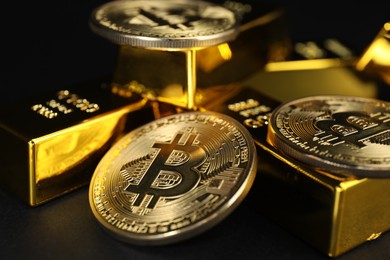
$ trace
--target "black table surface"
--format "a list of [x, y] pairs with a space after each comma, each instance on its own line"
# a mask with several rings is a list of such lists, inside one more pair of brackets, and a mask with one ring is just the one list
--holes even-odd
[[[264, 259], [328, 259], [328, 257], [278, 225], [260, 214], [245, 201], [230, 215], [219, 224], [206, 232], [189, 240], [168, 246], [148, 247], [135, 246], [121, 243], [109, 236], [105, 232], [97, 223], [90, 209], [88, 201], [88, 187], [84, 187], [43, 205], [32, 208], [5, 191], [0, 189], [0, 259], [107, 259]], [[6, 67], [3, 71], [1, 88], [4, 101], [10, 102], [23, 96], [35, 95], [42, 91], [60, 87], [112, 73], [116, 58], [116, 47], [91, 32], [88, 26], [88, 18], [92, 9], [107, 1], [52, 1], [45, 3], [36, 3], [32, 1], [15, 1], [7, 5], [1, 16], [3, 35], [2, 62]], [[331, 37], [345, 40], [359, 53], [370, 43], [384, 22], [390, 21], [390, 11], [389, 4], [369, 4], [358, 6], [338, 6], [333, 3], [312, 1], [307, 4], [292, 3], [284, 1], [288, 15], [290, 30], [294, 41]], [[376, 240], [364, 244], [342, 255], [337, 259], [390, 259], [390, 233], [385, 233]]]

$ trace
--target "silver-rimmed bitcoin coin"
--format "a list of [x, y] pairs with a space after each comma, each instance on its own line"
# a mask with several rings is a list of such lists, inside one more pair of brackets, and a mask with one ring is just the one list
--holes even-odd
[[341, 96], [313, 96], [294, 100], [281, 105], [273, 111], [268, 130], [267, 141], [280, 150], [294, 158], [316, 168], [333, 171], [360, 177], [390, 177], [390, 103], [375, 99], [359, 97]]
[[216, 4], [202, 1], [178, 0], [163, 1], [145, 0], [141, 1], [131, 0], [122, 0], [120, 1], [111, 1], [95, 9], [92, 13], [90, 21], [91, 29], [96, 33], [118, 44], [125, 44], [138, 47], [155, 48], [188, 48], [205, 47], [215, 45], [226, 42], [234, 38], [238, 33], [238, 23], [233, 12], [228, 9]]
[[194, 236], [210, 228], [220, 222], [239, 205], [251, 187], [256, 173], [257, 159], [253, 139], [244, 127], [233, 119], [225, 115], [209, 112], [189, 112], [158, 119], [134, 130], [123, 137], [107, 152], [98, 165], [93, 175], [89, 189], [89, 199], [91, 208], [94, 215], [105, 230], [119, 240], [132, 244], [147, 245], [162, 245], [180, 241]]

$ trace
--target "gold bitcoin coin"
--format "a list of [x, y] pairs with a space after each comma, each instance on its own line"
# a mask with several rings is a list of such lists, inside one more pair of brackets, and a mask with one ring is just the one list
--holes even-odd
[[346, 96], [313, 96], [294, 100], [281, 105], [273, 111], [268, 130], [267, 141], [280, 150], [294, 158], [316, 168], [361, 177], [390, 177], [390, 103], [376, 99]]
[[96, 33], [116, 43], [147, 48], [156, 48], [181, 49], [213, 46], [234, 39], [239, 32], [239, 23], [234, 12], [220, 5], [204, 1], [177, 0], [163, 1], [146, 0], [141, 1], [131, 0], [123, 0], [121, 1], [112, 1], [96, 8], [92, 13], [90, 20], [90, 27]]
[[249, 190], [255, 177], [257, 165], [257, 158], [253, 139], [244, 127], [232, 118], [222, 114], [211, 112], [188, 112], [164, 117], [133, 130], [123, 137], [107, 152], [98, 165], [93, 175], [89, 189], [90, 206], [94, 215], [105, 230], [116, 238], [125, 242], [142, 245], [161, 245], [180, 241], [194, 236], [205, 231], [220, 222], [239, 205]]

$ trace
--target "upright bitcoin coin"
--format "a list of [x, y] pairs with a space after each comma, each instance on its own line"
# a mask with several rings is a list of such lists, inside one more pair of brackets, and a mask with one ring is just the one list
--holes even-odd
[[291, 101], [276, 108], [271, 117], [267, 137], [267, 141], [280, 150], [300, 161], [317, 168], [362, 177], [390, 177], [390, 103], [376, 99], [345, 96], [314, 96]]
[[93, 175], [89, 189], [89, 198], [92, 211], [97, 220], [111, 235], [125, 242], [142, 245], [157, 245], [168, 244], [192, 237], [216, 225], [238, 206], [249, 190], [255, 177], [257, 164], [257, 158], [253, 139], [244, 127], [233, 119], [225, 115], [211, 112], [188, 112], [162, 118], [136, 129], [124, 136], [107, 152], [98, 165]]
[[204, 1], [176, 0], [165, 1], [151, 0], [144, 1], [126, 0], [120, 1], [112, 1], [97, 8], [93, 11], [90, 21], [90, 26], [94, 32], [118, 44], [125, 44], [138, 47], [151, 48], [162, 48], [175, 49], [203, 47], [211, 46], [226, 42], [234, 38], [239, 32], [239, 24], [236, 19], [234, 12], [222, 6]]

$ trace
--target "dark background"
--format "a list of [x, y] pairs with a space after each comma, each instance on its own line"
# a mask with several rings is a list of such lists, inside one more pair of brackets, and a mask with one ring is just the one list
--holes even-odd
[[[86, 187], [37, 208], [30, 208], [4, 191], [0, 190], [0, 259], [18, 259], [30, 257], [34, 259], [79, 259], [83, 258], [94, 259], [231, 259], [235, 258], [256, 259], [327, 259], [327, 257], [258, 213], [245, 202], [225, 220], [210, 231], [186, 242], [175, 245], [152, 248], [139, 247], [121, 244], [107, 235], [97, 224], [89, 208], [87, 188]], [[3, 103], [11, 103], [25, 96], [38, 95], [42, 92], [111, 74], [116, 60], [116, 47], [110, 43], [91, 32], [88, 26], [88, 19], [92, 9], [108, 1], [78, 1], [73, 0], [44, 2], [28, 1], [13, 1], [2, 7], [1, 19], [2, 65], [1, 95]], [[304, 2], [286, 1], [274, 2], [285, 6], [289, 30], [293, 41], [319, 40], [330, 37], [339, 39], [348, 45], [359, 55], [370, 43], [385, 22], [390, 21], [390, 4], [373, 3], [361, 5], [337, 2], [313, 1]], [[374, 242], [367, 243], [343, 255], [339, 259], [390, 259], [390, 234], [385, 234]]]

